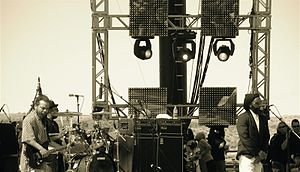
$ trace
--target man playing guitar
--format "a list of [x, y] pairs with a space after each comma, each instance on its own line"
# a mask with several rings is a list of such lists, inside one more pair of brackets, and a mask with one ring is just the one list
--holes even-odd
[[42, 162], [36, 166], [29, 163], [32, 160], [29, 158], [37, 153], [43, 158], [48, 158], [51, 152], [48, 151], [49, 139], [45, 123], [45, 119], [48, 113], [49, 105], [49, 98], [44, 95], [39, 95], [36, 99], [34, 103], [34, 109], [24, 118], [22, 126], [22, 134], [21, 138], [22, 144], [22, 149], [20, 157], [20, 172], [26, 172], [34, 170], [35, 171], [41, 171], [52, 172], [51, 162], [46, 161]]

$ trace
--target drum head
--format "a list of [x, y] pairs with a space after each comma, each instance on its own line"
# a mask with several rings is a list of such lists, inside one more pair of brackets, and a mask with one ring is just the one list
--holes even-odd
[[116, 171], [116, 167], [113, 160], [108, 154], [101, 152], [101, 153], [90, 156], [86, 156], [81, 159], [79, 163], [77, 168], [74, 168], [79, 172], [86, 172], [84, 171], [91, 172], [114, 172]]
[[89, 168], [90, 172], [115, 172], [115, 166], [112, 158], [108, 155], [104, 153], [100, 153], [95, 155], [92, 157], [92, 162], [90, 164]]

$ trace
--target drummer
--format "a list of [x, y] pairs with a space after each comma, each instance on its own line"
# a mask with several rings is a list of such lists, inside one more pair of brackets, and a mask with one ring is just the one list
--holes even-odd
[[62, 145], [62, 140], [60, 138], [64, 135], [60, 134], [59, 133], [59, 126], [55, 120], [57, 118], [58, 110], [58, 104], [55, 104], [53, 100], [50, 100], [49, 111], [49, 113], [47, 115], [47, 130], [49, 134], [51, 141], [52, 141], [60, 145]]
[[[55, 147], [62, 146], [63, 144], [62, 140], [60, 139], [63, 137], [63, 133], [61, 134], [60, 135], [59, 127], [56, 121], [54, 120], [57, 118], [58, 112], [58, 104], [55, 104], [53, 100], [50, 100], [49, 105], [49, 112], [47, 115], [47, 120], [46, 124], [47, 130], [49, 134], [51, 142], [50, 141], [50, 146]], [[63, 154], [59, 153], [57, 154], [56, 171], [61, 172], [65, 171], [64, 165]]]

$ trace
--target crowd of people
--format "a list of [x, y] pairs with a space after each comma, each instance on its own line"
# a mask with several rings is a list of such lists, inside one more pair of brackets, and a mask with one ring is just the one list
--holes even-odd
[[[240, 172], [281, 172], [300, 171], [300, 127], [298, 119], [293, 119], [290, 127], [281, 119], [279, 120], [276, 133], [271, 138], [270, 136], [268, 122], [269, 118], [266, 109], [262, 108], [263, 104], [259, 94], [246, 94], [244, 100], [244, 112], [238, 116], [236, 127], [239, 137], [238, 148], [236, 158], [239, 163], [238, 167]], [[185, 156], [187, 171], [192, 172], [226, 172], [225, 155], [229, 147], [226, 143], [225, 138], [224, 126], [210, 126], [210, 129], [207, 138], [204, 132], [200, 132], [195, 135], [194, 139], [189, 140], [185, 145]]]
[[[244, 101], [244, 112], [238, 116], [236, 128], [239, 136], [238, 148], [236, 157], [239, 162], [239, 171], [244, 172], [284, 172], [294, 170], [299, 171], [300, 163], [300, 125], [297, 119], [292, 120], [290, 128], [282, 119], [278, 124], [276, 133], [270, 138], [268, 122], [269, 117], [262, 108], [262, 101], [259, 94], [246, 94]], [[19, 168], [21, 172], [36, 171], [59, 172], [66, 170], [64, 156], [62, 153], [57, 152], [53, 154], [48, 147], [55, 147], [66, 146], [66, 143], [60, 138], [64, 135], [59, 129], [58, 125], [55, 121], [58, 111], [58, 104], [56, 104], [45, 95], [39, 95], [34, 102], [33, 108], [26, 116], [23, 120], [21, 137], [22, 147], [20, 155], [20, 164]], [[199, 132], [194, 135], [192, 130], [188, 128], [188, 134], [189, 138], [185, 141], [184, 147], [185, 171], [192, 172], [226, 172], [225, 155], [229, 147], [226, 143], [225, 138], [225, 126], [210, 126], [209, 133]], [[43, 161], [38, 160], [43, 159]]]

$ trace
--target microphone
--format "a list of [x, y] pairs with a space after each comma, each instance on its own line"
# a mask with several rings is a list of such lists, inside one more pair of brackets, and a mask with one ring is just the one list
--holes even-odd
[[84, 95], [73, 94], [69, 94], [69, 97], [84, 97]]
[[260, 106], [260, 109], [261, 111], [270, 110], [270, 107], [275, 105], [273, 104], [269, 104], [271, 105], [264, 105]]
[[38, 77], [38, 79], [37, 90], [36, 90], [38, 94], [38, 95], [42, 95], [42, 91], [40, 81], [40, 77]]

